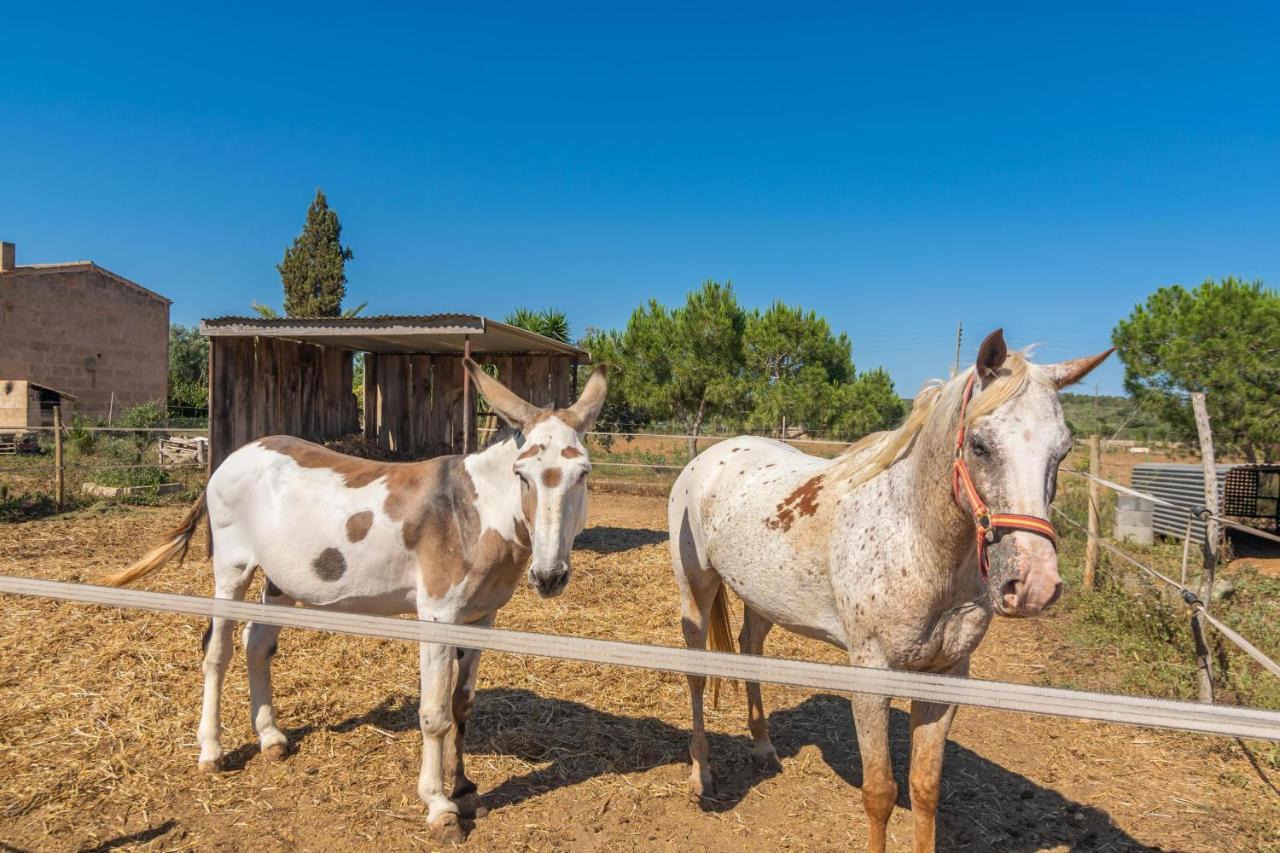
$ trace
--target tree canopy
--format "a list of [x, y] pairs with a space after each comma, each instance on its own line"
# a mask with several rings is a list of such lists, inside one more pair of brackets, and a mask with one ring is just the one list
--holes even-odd
[[834, 334], [826, 321], [810, 311], [777, 302], [765, 311], [746, 311], [739, 305], [731, 284], [708, 280], [688, 295], [684, 305], [670, 310], [654, 299], [636, 308], [623, 331], [590, 331], [582, 343], [597, 361], [608, 361], [615, 366], [605, 418], [670, 419], [690, 434], [690, 452], [696, 452], [696, 439], [708, 424], [776, 431], [832, 432], [847, 439], [895, 424], [905, 409], [887, 374], [878, 369], [859, 375], [854, 368], [848, 336]]
[[1192, 290], [1176, 285], [1159, 289], [1116, 326], [1111, 336], [1125, 367], [1125, 389], [1141, 403], [1152, 408], [1184, 437], [1195, 436], [1194, 421], [1187, 395], [1193, 391], [1204, 392], [1216, 441], [1236, 447], [1251, 461], [1276, 454], [1280, 441], [1280, 295], [1258, 281], [1246, 282], [1230, 277], [1217, 282], [1209, 280]]
[[[352, 250], [341, 243], [341, 225], [336, 211], [330, 209], [324, 191], [318, 190], [309, 208], [303, 230], [286, 250], [282, 261], [277, 267], [284, 290], [284, 314], [293, 317], [328, 317], [353, 316], [359, 313], [366, 305], [344, 311], [342, 305], [346, 295], [345, 262], [354, 258]], [[273, 308], [254, 302], [252, 308], [265, 317], [280, 316]]]
[[179, 324], [172, 324], [169, 331], [168, 406], [182, 416], [189, 416], [207, 410], [209, 341], [194, 327], [185, 327]]

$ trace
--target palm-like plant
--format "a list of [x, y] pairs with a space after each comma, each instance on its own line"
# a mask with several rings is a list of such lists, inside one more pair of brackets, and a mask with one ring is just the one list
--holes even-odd
[[563, 343], [568, 343], [570, 338], [570, 326], [566, 313], [557, 309], [549, 309], [538, 311], [522, 307], [508, 314], [505, 319], [506, 323], [528, 330]]

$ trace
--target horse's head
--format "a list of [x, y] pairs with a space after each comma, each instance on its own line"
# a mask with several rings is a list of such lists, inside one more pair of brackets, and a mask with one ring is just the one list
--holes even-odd
[[[1059, 390], [1081, 380], [1113, 351], [1055, 364], [1037, 365], [1025, 361], [1021, 355], [1010, 356], [1000, 329], [982, 341], [975, 366], [975, 384], [971, 419], [960, 451], [981, 497], [992, 513], [1007, 513], [1046, 519], [1055, 493], [1058, 467], [1073, 445], [1057, 395]], [[1033, 616], [1055, 602], [1062, 591], [1054, 542], [1027, 529], [997, 529], [988, 550], [990, 562], [989, 590], [996, 613], [1007, 616]], [[1020, 383], [1014, 371], [1026, 371]]]
[[541, 409], [524, 400], [482, 370], [476, 362], [466, 359], [463, 364], [494, 412], [518, 434], [519, 452], [513, 463], [513, 473], [519, 478], [524, 512], [530, 524], [532, 554], [528, 574], [530, 583], [544, 598], [558, 595], [569, 582], [572, 542], [585, 525], [587, 510], [586, 476], [592, 467], [582, 437], [593, 426], [606, 398], [608, 369], [602, 364], [590, 376], [579, 399], [567, 409]]

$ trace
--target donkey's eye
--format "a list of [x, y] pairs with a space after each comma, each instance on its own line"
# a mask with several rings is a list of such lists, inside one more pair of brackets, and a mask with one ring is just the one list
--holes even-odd
[[969, 442], [970, 449], [975, 456], [982, 457], [986, 457], [990, 455], [990, 448], [982, 441], [976, 437], [970, 437]]

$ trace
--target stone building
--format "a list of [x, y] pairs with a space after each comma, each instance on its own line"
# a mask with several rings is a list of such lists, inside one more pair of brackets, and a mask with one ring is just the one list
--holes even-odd
[[74, 396], [74, 412], [97, 417], [151, 400], [164, 401], [167, 395], [169, 300], [90, 261], [47, 264], [17, 265], [15, 244], [0, 242], [0, 381], [22, 381], [56, 389]]

